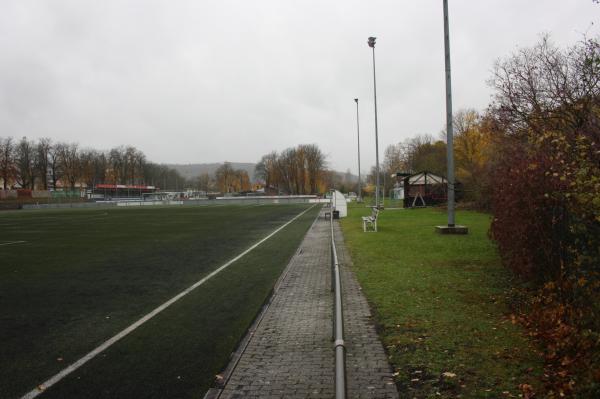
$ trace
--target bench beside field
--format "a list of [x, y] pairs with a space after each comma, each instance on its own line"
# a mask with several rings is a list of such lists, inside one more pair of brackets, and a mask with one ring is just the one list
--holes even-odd
[[372, 232], [377, 232], [377, 221], [379, 213], [379, 209], [373, 206], [372, 211], [370, 216], [363, 216], [362, 219], [363, 227], [363, 231], [366, 232], [371, 228]]

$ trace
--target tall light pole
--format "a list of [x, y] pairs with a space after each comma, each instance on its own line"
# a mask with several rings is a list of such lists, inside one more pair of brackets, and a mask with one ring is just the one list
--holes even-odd
[[448, 193], [447, 197], [448, 203], [448, 227], [455, 227], [455, 205], [454, 174], [453, 139], [453, 119], [452, 100], [451, 77], [450, 47], [449, 34], [448, 0], [443, 0], [444, 26], [445, 63], [446, 100], [446, 114], [447, 136], [447, 167]]
[[444, 28], [445, 64], [446, 100], [447, 157], [447, 176], [448, 192], [447, 197], [448, 221], [447, 226], [437, 226], [438, 232], [449, 234], [468, 234], [468, 228], [464, 226], [459, 226], [455, 225], [455, 189], [454, 166], [453, 141], [453, 120], [452, 99], [451, 76], [450, 48], [449, 31], [448, 0], [443, 0]]
[[379, 208], [380, 182], [379, 158], [378, 143], [378, 128], [377, 107], [376, 84], [376, 80], [375, 53], [375, 43], [376, 37], [368, 37], [368, 45], [372, 48], [373, 66], [374, 93], [374, 100], [375, 122], [376, 162], [376, 197], [375, 199], [376, 207]]
[[358, 202], [362, 202], [362, 193], [361, 176], [360, 155], [360, 138], [359, 117], [359, 109], [358, 104], [359, 100], [360, 99], [356, 98], [354, 100], [356, 104], [356, 113], [357, 127], [358, 155], [358, 196], [357, 200]]

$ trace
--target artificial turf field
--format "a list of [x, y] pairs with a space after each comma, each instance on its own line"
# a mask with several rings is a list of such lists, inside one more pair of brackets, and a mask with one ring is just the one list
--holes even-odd
[[[306, 209], [307, 205], [119, 208], [87, 210], [20, 211], [0, 213], [0, 398], [19, 398], [138, 319], [202, 278]], [[269, 294], [276, 280], [297, 248], [318, 212], [316, 205], [270, 239], [43, 393], [40, 398], [200, 398], [211, 385], [215, 374], [227, 364], [229, 357]]]

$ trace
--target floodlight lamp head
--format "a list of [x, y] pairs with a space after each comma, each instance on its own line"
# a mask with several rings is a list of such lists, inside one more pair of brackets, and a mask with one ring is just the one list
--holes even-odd
[[369, 47], [370, 47], [374, 48], [375, 46], [376, 37], [369, 37], [368, 39], [368, 43]]
[[358, 98], [355, 98], [354, 100], [357, 104], [358, 102]]

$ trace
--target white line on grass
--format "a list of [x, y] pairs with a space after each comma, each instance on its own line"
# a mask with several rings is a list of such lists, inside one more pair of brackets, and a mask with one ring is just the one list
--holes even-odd
[[213, 271], [203, 278], [169, 300], [156, 308], [120, 332], [103, 343], [81, 358], [47, 380], [39, 385], [28, 393], [24, 395], [21, 399], [31, 399], [36, 397], [74, 371], [127, 335], [189, 293], [256, 248], [314, 207], [313, 205], [300, 213], [265, 237], [229, 261]]
[[9, 245], [24, 243], [26, 243], [26, 241], [10, 241], [8, 242], [0, 243], [0, 246]]

